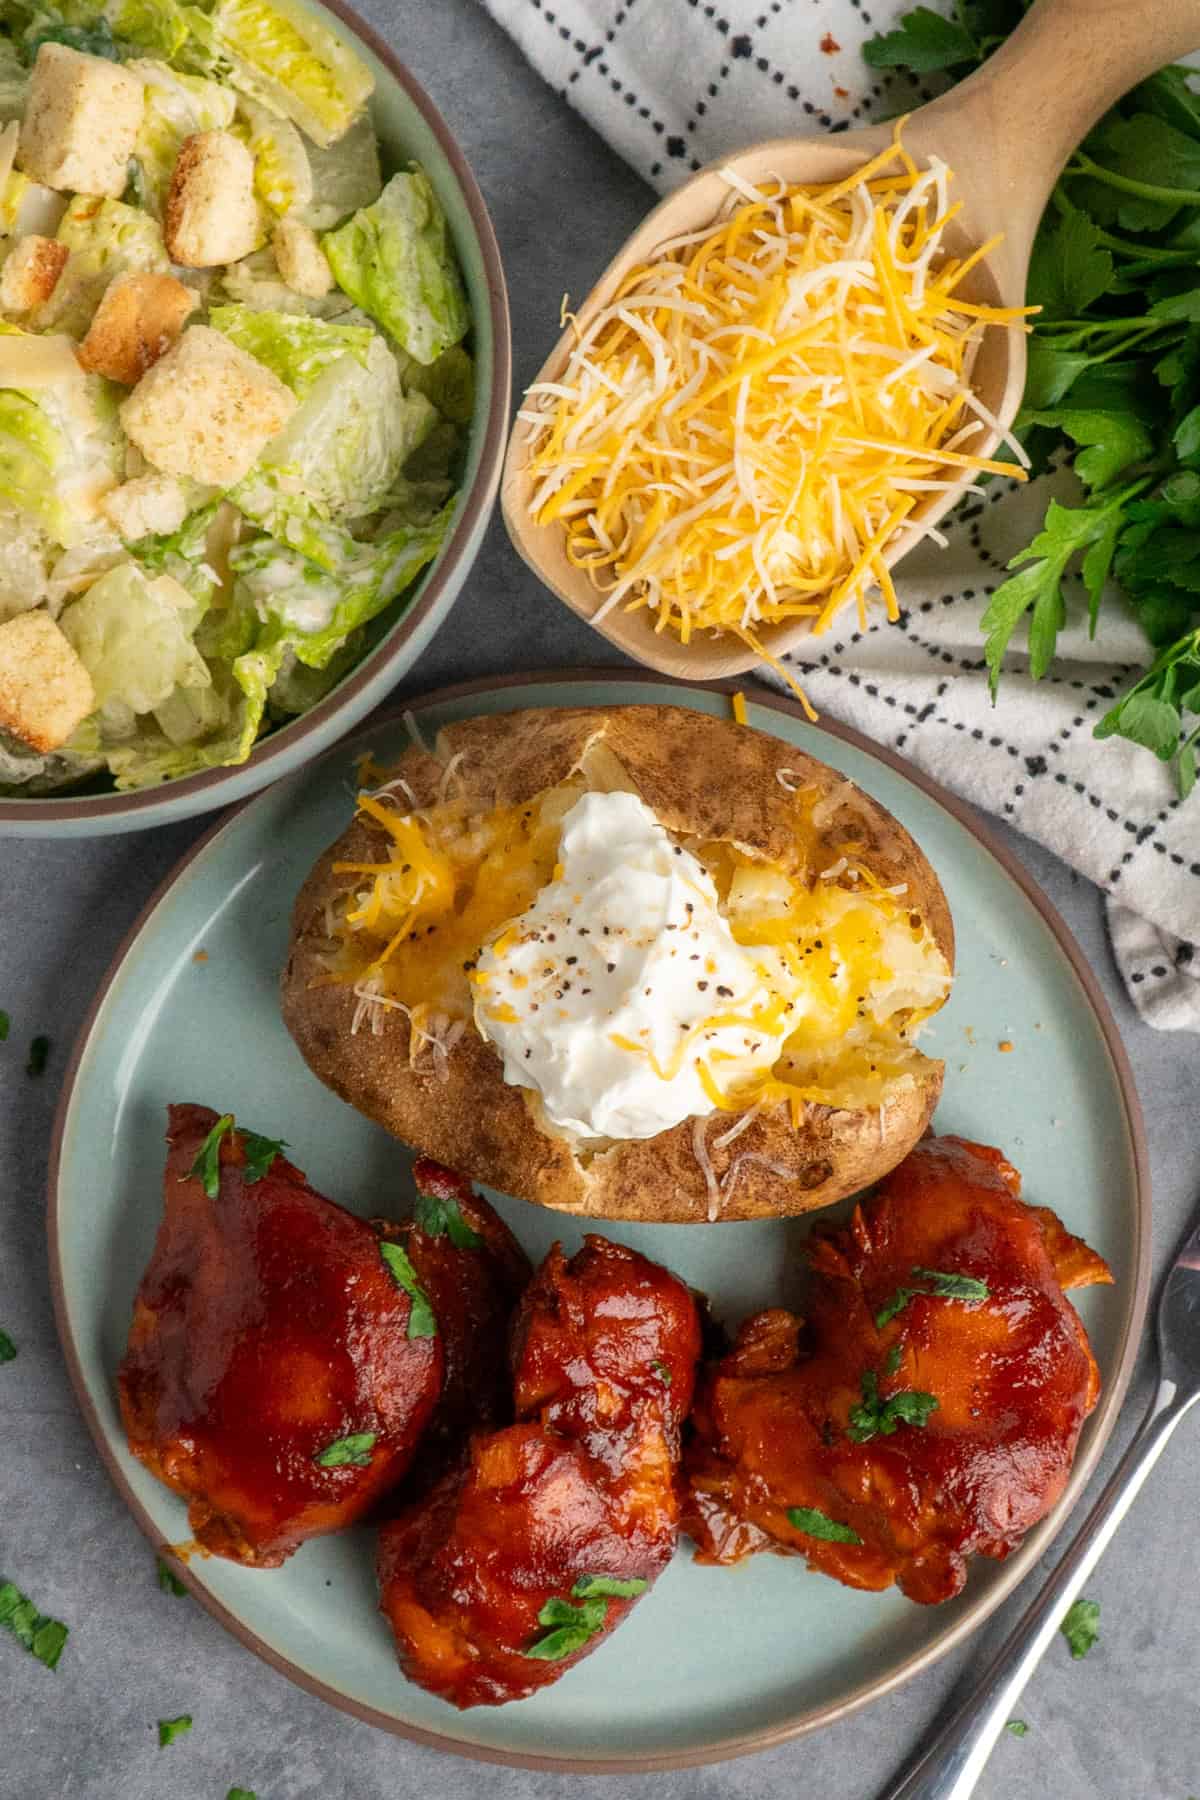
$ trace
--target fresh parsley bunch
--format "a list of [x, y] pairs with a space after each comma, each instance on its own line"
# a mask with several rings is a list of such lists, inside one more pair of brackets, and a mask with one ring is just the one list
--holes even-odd
[[[1088, 596], [1092, 635], [1098, 630], [1100, 593], [1111, 575], [1157, 654], [1151, 666], [1096, 724], [1096, 737], [1122, 736], [1175, 763], [1183, 795], [1195, 786], [1200, 735], [1200, 96], [1191, 90], [1191, 71], [1171, 66], [1136, 88], [1103, 119], [1069, 162], [1052, 196], [1033, 252], [1027, 300], [1043, 309], [1034, 319], [1027, 388], [1015, 428], [1039, 471], [1064, 449], [1086, 493], [1077, 507], [1051, 501], [1041, 531], [1008, 565], [1015, 572], [997, 589], [983, 617], [986, 658], [995, 697], [1007, 646], [1021, 620], [1027, 620], [1030, 673], [1039, 679], [1051, 665], [1067, 611], [1063, 578], [1078, 575]], [[957, 0], [952, 19], [921, 5], [863, 48], [870, 66], [962, 77], [986, 58], [1027, 11], [1026, 0]]]

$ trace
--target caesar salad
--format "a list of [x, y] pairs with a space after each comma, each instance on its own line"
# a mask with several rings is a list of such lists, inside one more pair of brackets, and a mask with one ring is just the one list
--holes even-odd
[[454, 510], [474, 404], [469, 305], [444, 214], [425, 171], [413, 164], [385, 176], [368, 110], [373, 74], [357, 54], [297, 0], [58, 0], [0, 0], [0, 793], [37, 796], [106, 776], [126, 790], [245, 760], [261, 734], [314, 705], [365, 652], [443, 544]]

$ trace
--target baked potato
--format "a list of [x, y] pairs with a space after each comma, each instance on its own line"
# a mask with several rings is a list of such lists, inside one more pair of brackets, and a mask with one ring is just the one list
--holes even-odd
[[[282, 992], [283, 1018], [311, 1069], [335, 1092], [411, 1146], [490, 1186], [552, 1208], [592, 1217], [689, 1223], [798, 1214], [853, 1194], [895, 1166], [928, 1127], [944, 1070], [912, 1045], [917, 1026], [949, 993], [954, 939], [947, 902], [932, 867], [900, 824], [842, 775], [769, 735], [686, 708], [645, 706], [528, 711], [466, 719], [446, 727], [430, 750], [412, 743], [392, 770], [374, 773], [352, 824], [316, 864], [297, 899]], [[748, 987], [718, 979], [740, 957]], [[621, 849], [617, 813], [641, 845]]]

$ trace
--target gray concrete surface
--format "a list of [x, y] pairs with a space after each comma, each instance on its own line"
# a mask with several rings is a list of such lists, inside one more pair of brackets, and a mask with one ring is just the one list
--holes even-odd
[[[0, 843], [0, 1004], [20, 1023], [0, 1060], [0, 1323], [21, 1345], [19, 1360], [0, 1371], [0, 1566], [73, 1627], [70, 1652], [56, 1678], [12, 1646], [0, 1642], [0, 1800], [222, 1800], [232, 1784], [254, 1789], [262, 1800], [378, 1800], [427, 1795], [453, 1800], [553, 1800], [582, 1786], [577, 1778], [483, 1768], [404, 1744], [327, 1708], [253, 1658], [192, 1603], [160, 1595], [147, 1547], [101, 1469], [70, 1392], [52, 1324], [43, 1229], [44, 1181], [57, 1077], [95, 986], [142, 901], [200, 829], [199, 824], [77, 846]], [[1102, 1603], [1102, 1644], [1081, 1664], [1055, 1645], [1020, 1706], [1030, 1734], [1001, 1741], [978, 1791], [981, 1800], [1178, 1800], [1200, 1793], [1200, 1569], [1194, 1548], [1200, 1438], [1184, 1426], [1089, 1589]], [[518, 384], [530, 378], [553, 328], [564, 288], [580, 294], [648, 201], [642, 186], [537, 79], [472, 0], [370, 0], [365, 8], [432, 91], [472, 161], [493, 212], [511, 284]], [[592, 1792], [644, 1800], [870, 1800], [999, 1633], [1017, 1601], [979, 1640], [858, 1718], [759, 1757], [704, 1770], [596, 1780]], [[1112, 1001], [1137, 1073], [1152, 1149], [1159, 1265], [1200, 1189], [1200, 1048], [1195, 1037], [1157, 1035], [1140, 1025], [1120, 992], [1105, 940], [1098, 895], [1050, 856], [1010, 840], [1074, 929]], [[409, 692], [477, 674], [617, 658], [534, 586], [496, 524], [452, 620], [406, 684]], [[42, 1028], [54, 1036], [52, 1068], [40, 1083], [23, 1077], [23, 1037]], [[196, 1718], [192, 1735], [160, 1753], [153, 1722], [186, 1710]], [[1105, 1463], [1109, 1467], [1147, 1397], [1142, 1374]]]

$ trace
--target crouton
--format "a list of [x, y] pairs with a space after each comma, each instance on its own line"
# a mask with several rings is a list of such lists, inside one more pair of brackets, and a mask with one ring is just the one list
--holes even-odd
[[28, 611], [0, 625], [0, 727], [44, 754], [59, 748], [95, 707], [95, 693], [88, 671], [57, 624], [43, 611]]
[[145, 84], [119, 64], [51, 42], [41, 44], [33, 69], [19, 143], [18, 164], [25, 173], [49, 188], [95, 196], [119, 197], [128, 182], [128, 165], [144, 115]]
[[133, 542], [152, 534], [167, 534], [178, 530], [189, 510], [187, 491], [179, 480], [167, 475], [147, 474], [127, 481], [105, 495], [100, 504], [101, 510], [124, 541]]
[[53, 239], [32, 234], [19, 239], [7, 256], [0, 272], [0, 310], [7, 312], [25, 312], [49, 300], [70, 255], [68, 246]]
[[332, 271], [314, 231], [306, 225], [285, 215], [276, 225], [272, 239], [272, 245], [278, 270], [285, 284], [296, 293], [309, 298], [323, 298], [332, 288], [335, 282]]
[[225, 130], [211, 130], [190, 135], [182, 142], [173, 169], [164, 211], [164, 237], [171, 260], [186, 267], [203, 268], [238, 261], [256, 249], [261, 239], [258, 204], [254, 192], [254, 158], [245, 144]]
[[198, 303], [197, 296], [174, 276], [154, 271], [120, 274], [108, 285], [78, 351], [78, 360], [84, 369], [131, 387], [135, 385], [149, 369], [177, 341], [186, 320]]
[[156, 470], [220, 487], [232, 486], [250, 470], [268, 440], [283, 428], [298, 404], [294, 395], [271, 371], [209, 326], [195, 325], [186, 329], [176, 344], [146, 374], [120, 408], [120, 420], [127, 435]]

